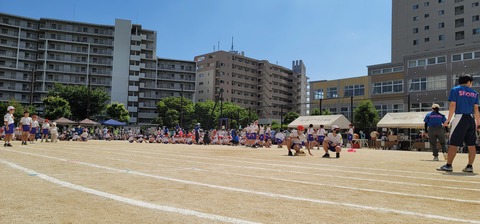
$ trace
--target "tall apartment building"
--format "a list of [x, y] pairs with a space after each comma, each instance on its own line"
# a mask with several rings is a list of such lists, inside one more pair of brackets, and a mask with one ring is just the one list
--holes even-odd
[[111, 101], [124, 103], [130, 113], [132, 124], [150, 124], [152, 119], [155, 115], [155, 103], [163, 96], [178, 96], [184, 92], [184, 96], [193, 100], [195, 72], [195, 62], [156, 58], [156, 31], [143, 29], [141, 25], [133, 24], [129, 20], [115, 19], [115, 25], [102, 25], [42, 18], [37, 20], [8, 14], [0, 14], [0, 91], [0, 101], [7, 101], [13, 98], [18, 100], [22, 103], [33, 103], [41, 106], [41, 100], [56, 83], [71, 85], [90, 85], [94, 88], [101, 87], [111, 96]]
[[[392, 0], [392, 51], [391, 62], [387, 63], [368, 66], [368, 76], [369, 88], [365, 90], [367, 95], [382, 116], [389, 112], [416, 111], [429, 111], [433, 102], [438, 103], [443, 110], [448, 108], [448, 95], [451, 88], [456, 85], [458, 76], [462, 74], [472, 74], [475, 80], [474, 88], [480, 92], [480, 0]], [[322, 100], [335, 98], [315, 82], [311, 82], [311, 93], [310, 98], [312, 103], [317, 104]]]
[[201, 102], [207, 100], [214, 100], [220, 91], [220, 89], [224, 89], [223, 96], [224, 100], [232, 102], [246, 108], [254, 110], [260, 118], [260, 123], [271, 123], [272, 120], [280, 120], [282, 110], [284, 113], [292, 111], [302, 114], [306, 114], [307, 90], [307, 84], [306, 68], [302, 61], [294, 61], [292, 65], [292, 69], [273, 64], [265, 60], [260, 60], [247, 57], [242, 53], [234, 52], [216, 51], [194, 57], [197, 64], [196, 95], [196, 101]]

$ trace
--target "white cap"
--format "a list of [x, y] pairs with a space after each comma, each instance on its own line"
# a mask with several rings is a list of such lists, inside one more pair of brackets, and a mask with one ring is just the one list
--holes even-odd
[[12, 106], [8, 106], [7, 111], [13, 110], [16, 109]]
[[340, 128], [336, 125], [333, 125], [332, 128], [333, 129], [337, 129]]

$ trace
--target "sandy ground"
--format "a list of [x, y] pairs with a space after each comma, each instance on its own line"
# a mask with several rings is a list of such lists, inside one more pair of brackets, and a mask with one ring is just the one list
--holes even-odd
[[[0, 148], [0, 223], [464, 223], [480, 223], [480, 177], [476, 174], [466, 174], [461, 172], [467, 161], [466, 154], [459, 154], [455, 160], [453, 174], [434, 170], [445, 162], [433, 162], [431, 152], [389, 151], [361, 149], [356, 152], [343, 151], [340, 159], [322, 159], [323, 152], [315, 150], [313, 156], [288, 157], [285, 149], [253, 149], [244, 147], [171, 145], [140, 143], [92, 141], [86, 143], [76, 142], [41, 143], [25, 146], [16, 141], [13, 148]], [[474, 168], [478, 171], [480, 167], [475, 164]]]

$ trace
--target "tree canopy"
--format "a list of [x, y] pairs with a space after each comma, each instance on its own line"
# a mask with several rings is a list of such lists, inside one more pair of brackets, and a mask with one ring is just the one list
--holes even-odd
[[69, 117], [73, 114], [71, 114], [71, 109], [69, 103], [64, 99], [58, 96], [50, 96], [43, 99], [44, 107], [44, 117], [52, 120], [55, 119], [62, 117]]
[[379, 117], [375, 107], [374, 108], [373, 104], [371, 100], [365, 100], [361, 102], [360, 102], [358, 106], [355, 108], [354, 113], [355, 123], [357, 127], [362, 128], [367, 128], [374, 127], [377, 123], [379, 121]]
[[78, 120], [99, 115], [104, 112], [108, 101], [110, 99], [109, 95], [105, 92], [103, 88], [98, 88], [90, 89], [86, 86], [82, 85], [67, 85], [55, 84], [54, 88], [47, 93], [47, 97], [53, 96], [60, 97], [66, 100], [69, 104], [71, 108], [72, 117], [74, 120]]
[[106, 114], [107, 114], [109, 118], [117, 120], [123, 122], [129, 122], [130, 119], [129, 112], [125, 107], [123, 103], [113, 102], [106, 106]]

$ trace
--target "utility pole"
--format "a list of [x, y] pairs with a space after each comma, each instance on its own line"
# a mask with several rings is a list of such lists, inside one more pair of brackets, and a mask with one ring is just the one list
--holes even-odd
[[319, 105], [320, 115], [322, 115], [322, 100], [324, 99], [320, 98], [319, 101]]
[[180, 128], [183, 128], [183, 95], [184, 87], [182, 83], [181, 86], [181, 102], [179, 103], [181, 103], [180, 107], [181, 105], [181, 109], [180, 122]]
[[33, 66], [32, 69], [31, 85], [30, 88], [30, 103], [31, 107], [33, 105], [33, 101], [34, 85], [35, 78], [36, 66]]
[[351, 114], [351, 123], [354, 123], [353, 106], [353, 96], [352, 95], [350, 99], [351, 103], [350, 101], [351, 110], [350, 112]]
[[280, 129], [282, 129], [283, 125], [283, 104], [280, 105], [281, 113], [280, 112], [281, 119], [281, 123], [280, 126], [281, 124]]
[[90, 115], [90, 100], [91, 96], [90, 98], [91, 86], [91, 72], [87, 77], [88, 81], [87, 79], [87, 114], [86, 114], [88, 119]]

